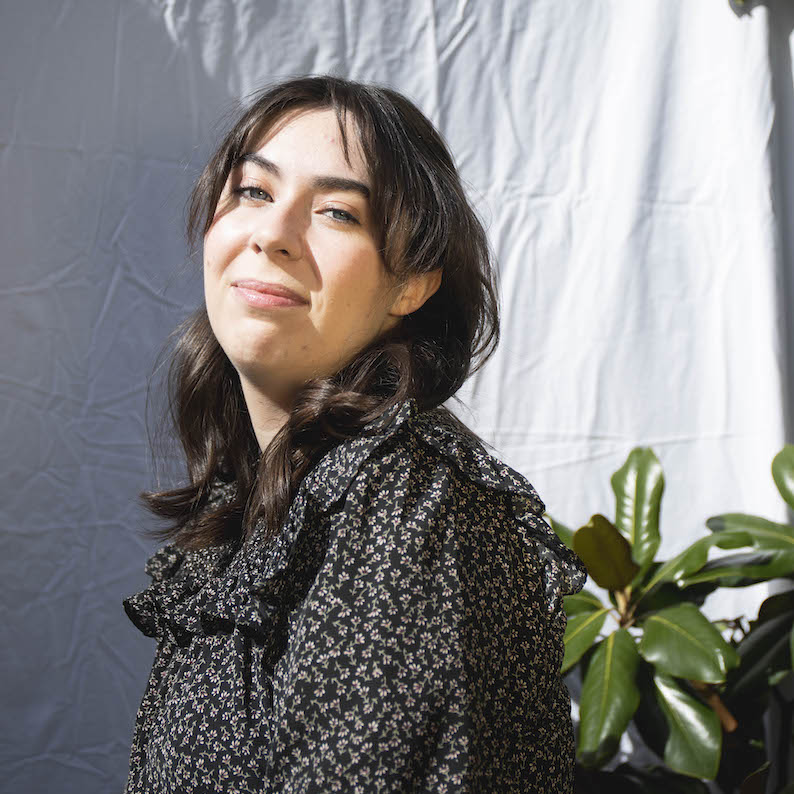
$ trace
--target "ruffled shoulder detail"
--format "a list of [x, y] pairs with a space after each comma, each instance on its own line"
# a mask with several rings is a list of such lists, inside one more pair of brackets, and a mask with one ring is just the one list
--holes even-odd
[[391, 438], [404, 431], [409, 429], [418, 413], [417, 405], [412, 397], [385, 410], [382, 415], [365, 426], [357, 437], [344, 442], [330, 450], [315, 466], [304, 479], [303, 485], [316, 503], [319, 510], [328, 511], [343, 498], [364, 462], [368, 459]]
[[550, 611], [556, 609], [563, 597], [580, 591], [586, 582], [587, 574], [584, 564], [574, 552], [565, 545], [542, 517], [546, 506], [527, 478], [506, 464], [492, 456], [473, 438], [459, 430], [442, 407], [418, 414], [415, 423], [417, 432], [424, 442], [435, 448], [457, 467], [460, 472], [483, 487], [509, 494], [519, 531], [534, 548], [545, 564], [545, 588]]
[[542, 517], [546, 506], [527, 478], [506, 464], [489, 454], [477, 440], [462, 431], [450, 417], [449, 412], [442, 407], [420, 412], [414, 399], [410, 398], [395, 406], [365, 428], [364, 434], [333, 449], [306, 478], [307, 491], [315, 498], [320, 510], [329, 510], [343, 498], [363, 463], [390, 440], [402, 433], [412, 433], [424, 443], [433, 447], [454, 465], [461, 474], [485, 488], [509, 494], [519, 531], [544, 562], [547, 600], [551, 610], [555, 609], [563, 596], [582, 590], [587, 577], [586, 569], [578, 556], [561, 542], [556, 534]]

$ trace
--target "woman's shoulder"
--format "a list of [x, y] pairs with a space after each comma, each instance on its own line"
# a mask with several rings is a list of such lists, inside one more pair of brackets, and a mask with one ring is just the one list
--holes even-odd
[[418, 407], [415, 398], [408, 398], [390, 407], [379, 417], [364, 427], [358, 435], [341, 443], [328, 452], [304, 479], [306, 489], [325, 504], [329, 506], [343, 497], [353, 481], [367, 474], [366, 462], [388, 457], [406, 467], [416, 468], [441, 458], [465, 477], [495, 490], [520, 492], [533, 512], [543, 514], [545, 506], [535, 490], [525, 477], [490, 454], [479, 440], [450, 410], [443, 406], [423, 410]]
[[[482, 443], [444, 406], [420, 411], [414, 399], [408, 399], [392, 407], [355, 438], [344, 442], [327, 454], [307, 477], [305, 483], [307, 494], [321, 512], [353, 518], [352, 513], [382, 516], [384, 525], [395, 525], [395, 515], [404, 523], [408, 509], [422, 516], [445, 515], [444, 519], [477, 524], [496, 518], [524, 544], [528, 552], [541, 560], [548, 573], [550, 603], [557, 604], [560, 596], [581, 590], [587, 574], [579, 558], [562, 543], [543, 517], [546, 505], [526, 477], [487, 451]], [[423, 521], [422, 532], [432, 528], [432, 521]]]
[[484, 496], [502, 494], [510, 497], [517, 512], [541, 517], [545, 511], [545, 504], [527, 478], [486, 450], [484, 444], [445, 406], [421, 410], [413, 398], [409, 398], [387, 409], [379, 418], [364, 427], [360, 434], [343, 442], [328, 452], [303, 480], [305, 488], [322, 510], [330, 510], [345, 500], [351, 488], [363, 489], [372, 479], [380, 486], [388, 486], [390, 480], [403, 480], [412, 472], [418, 480], [425, 469], [444, 469], [461, 484], [479, 488]]

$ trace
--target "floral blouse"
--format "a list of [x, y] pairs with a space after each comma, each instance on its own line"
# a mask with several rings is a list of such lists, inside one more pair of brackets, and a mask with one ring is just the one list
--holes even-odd
[[[169, 543], [146, 563], [152, 585], [123, 602], [128, 616], [143, 633], [158, 640], [155, 660], [136, 719], [125, 794], [298, 793], [335, 792], [523, 792], [563, 794], [572, 790], [574, 749], [569, 696], [560, 674], [565, 623], [561, 596], [581, 590], [586, 575], [581, 563], [540, 518], [546, 508], [528, 481], [457, 430], [440, 408], [421, 412], [412, 398], [390, 409], [357, 437], [330, 450], [303, 479], [280, 533], [264, 543], [256, 530], [248, 540], [189, 552]], [[212, 501], [232, 498], [234, 484], [216, 484]]]

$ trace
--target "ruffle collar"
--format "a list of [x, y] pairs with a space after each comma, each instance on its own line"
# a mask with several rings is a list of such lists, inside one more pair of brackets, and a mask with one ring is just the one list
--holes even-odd
[[468, 478], [486, 488], [505, 493], [509, 495], [518, 530], [528, 544], [533, 544], [544, 563], [544, 581], [549, 611], [555, 610], [563, 597], [580, 591], [586, 582], [587, 572], [579, 557], [565, 545], [542, 517], [545, 511], [545, 504], [526, 477], [488, 453], [481, 444], [457, 428], [443, 408], [416, 414], [416, 428], [421, 438], [440, 452]]
[[[526, 477], [489, 455], [476, 441], [458, 430], [442, 408], [420, 411], [412, 398], [395, 405], [364, 428], [358, 436], [331, 449], [306, 476], [295, 497], [281, 533], [262, 543], [260, 525], [243, 544], [230, 541], [223, 545], [189, 552], [172, 543], [156, 551], [147, 561], [146, 571], [153, 581], [147, 588], [123, 601], [128, 617], [146, 635], [162, 640], [168, 636], [183, 646], [195, 635], [229, 632], [235, 627], [277, 650], [284, 638], [287, 607], [295, 597], [295, 578], [312, 579], [301, 550], [313, 547], [312, 533], [324, 522], [312, 520], [318, 514], [331, 510], [345, 495], [362, 465], [382, 446], [402, 432], [413, 432], [452, 462], [464, 475], [485, 487], [510, 494], [515, 517], [527, 542], [537, 544], [547, 568], [546, 589], [552, 609], [561, 596], [581, 590], [587, 575], [577, 556], [564, 545], [541, 517], [546, 507]], [[228, 484], [220, 485], [211, 499], [231, 498], [233, 491]]]

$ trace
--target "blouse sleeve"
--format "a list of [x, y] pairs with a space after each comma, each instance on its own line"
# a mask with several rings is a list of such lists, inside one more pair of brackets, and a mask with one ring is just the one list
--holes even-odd
[[437, 451], [417, 441], [395, 445], [362, 465], [342, 502], [328, 517], [329, 548], [310, 591], [290, 616], [289, 645], [273, 671], [274, 730], [271, 751], [272, 792], [530, 792], [563, 794], [572, 790], [573, 740], [568, 693], [559, 674], [565, 618], [558, 605], [550, 605], [544, 587], [542, 557], [535, 542], [519, 531], [507, 495], [474, 482]]

